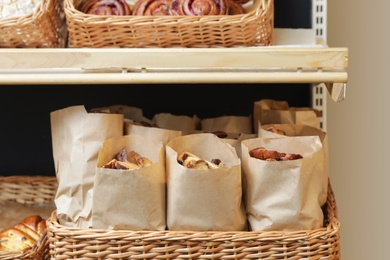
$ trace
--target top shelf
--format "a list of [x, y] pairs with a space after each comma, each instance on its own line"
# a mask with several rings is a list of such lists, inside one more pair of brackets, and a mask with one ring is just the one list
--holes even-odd
[[330, 48], [322, 44], [305, 42], [306, 35], [312, 33], [308, 30], [293, 30], [275, 29], [275, 40], [273, 46], [259, 47], [215, 48], [143, 48], [133, 49], [127, 48], [73, 49], [69, 48], [57, 49], [0, 49], [0, 85], [14, 85], [71, 84], [150, 84], [165, 83], [170, 84], [201, 83], [233, 83], [237, 84], [254, 83], [325, 83], [332, 97], [337, 102], [344, 99], [347, 80], [348, 48]]

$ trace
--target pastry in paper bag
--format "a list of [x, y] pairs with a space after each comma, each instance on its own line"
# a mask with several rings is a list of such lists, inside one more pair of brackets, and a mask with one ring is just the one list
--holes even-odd
[[[169, 230], [185, 230], [204, 231], [219, 230], [223, 231], [232, 230], [246, 230], [246, 220], [242, 198], [241, 163], [234, 148], [220, 139], [216, 135], [209, 133], [199, 133], [178, 137], [170, 141], [166, 146], [167, 186], [167, 225]], [[186, 161], [195, 158], [194, 163]], [[183, 157], [183, 153], [188, 155]], [[196, 168], [201, 165], [200, 169]]]
[[123, 135], [123, 115], [116, 114], [96, 113], [88, 113], [83, 106], [74, 106], [54, 111], [50, 113], [53, 156], [58, 186], [57, 192], [55, 198], [55, 202], [57, 209], [57, 214], [60, 224], [67, 226], [76, 227], [88, 228], [92, 226], [92, 200], [93, 188], [96, 164], [99, 151], [102, 144], [106, 139], [111, 138], [118, 137]]
[[[162, 143], [156, 143], [142, 136], [132, 135], [127, 135], [122, 137], [109, 139], [105, 141], [99, 153], [94, 184], [93, 205], [92, 217], [93, 228], [112, 229], [151, 230], [166, 230], [165, 191], [165, 151]], [[112, 166], [118, 163], [118, 167]]]
[[[258, 231], [282, 231], [309, 230], [321, 227], [323, 224], [323, 213], [319, 199], [322, 191], [319, 184], [315, 182], [321, 181], [316, 176], [323, 166], [322, 162], [318, 161], [315, 153], [321, 153], [322, 145], [319, 136], [305, 136], [303, 137], [275, 138], [259, 138], [249, 139], [242, 141], [242, 161], [244, 176], [244, 198], [247, 216], [251, 230]], [[259, 159], [251, 156], [256, 155], [251, 151], [261, 151], [260, 147], [268, 152], [263, 155], [278, 155], [273, 157]], [[288, 158], [296, 157], [292, 159]]]
[[323, 165], [322, 169], [319, 170], [313, 178], [319, 178], [319, 180], [314, 182], [320, 185], [319, 189], [323, 190], [321, 191], [319, 199], [320, 205], [324, 205], [327, 200], [328, 189], [329, 169], [328, 141], [327, 133], [318, 128], [307, 125], [295, 124], [277, 124], [263, 125], [259, 124], [259, 128], [258, 137], [277, 137], [308, 136], [317, 136], [321, 139], [322, 147], [321, 152], [314, 154], [319, 157], [315, 159]]

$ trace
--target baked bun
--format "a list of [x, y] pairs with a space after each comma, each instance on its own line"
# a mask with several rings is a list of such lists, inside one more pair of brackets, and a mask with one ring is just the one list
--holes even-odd
[[273, 125], [269, 125], [271, 126], [268, 126], [266, 130], [274, 133], [282, 135], [286, 135], [285, 131], [282, 130], [277, 128]]
[[7, 251], [11, 252], [20, 251], [30, 248], [46, 233], [46, 221], [38, 215], [34, 215], [28, 217], [15, 225], [0, 232], [0, 251]]
[[303, 157], [299, 154], [284, 153], [272, 150], [268, 150], [263, 147], [258, 147], [249, 151], [250, 156], [254, 158], [263, 160], [268, 161], [282, 161], [293, 160], [302, 159]]
[[145, 157], [143, 157], [136, 152], [134, 151], [127, 152], [126, 148], [124, 148], [116, 154], [112, 160], [104, 165], [103, 168], [128, 170], [137, 169], [143, 168], [152, 165], [152, 161], [149, 159]]
[[189, 152], [182, 152], [178, 157], [177, 162], [187, 168], [196, 169], [198, 170], [215, 169], [222, 167], [223, 167], [223, 165], [219, 159], [213, 159], [210, 161], [205, 160]]

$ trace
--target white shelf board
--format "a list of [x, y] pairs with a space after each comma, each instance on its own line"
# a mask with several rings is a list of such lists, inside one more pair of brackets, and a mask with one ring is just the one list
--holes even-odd
[[0, 49], [0, 85], [10, 85], [75, 84], [143, 84], [166, 83], [176, 84], [193, 83], [326, 83], [330, 89], [337, 89], [339, 93], [341, 88], [333, 87], [334, 83], [341, 84], [347, 84], [348, 48], [330, 48], [322, 44], [314, 43], [313, 29], [275, 29], [274, 34], [275, 40], [273, 46], [255, 47], [217, 48], [89, 48], [73, 49], [69, 48], [55, 49]]

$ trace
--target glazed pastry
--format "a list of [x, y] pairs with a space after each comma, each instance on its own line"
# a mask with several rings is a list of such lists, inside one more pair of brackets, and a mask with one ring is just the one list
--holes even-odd
[[86, 14], [103, 15], [115, 15], [119, 16], [124, 15], [131, 15], [131, 10], [129, 6], [125, 0], [86, 0], [82, 6], [81, 5], [80, 11], [86, 13]]
[[178, 15], [178, 4], [179, 6], [178, 0], [138, 0], [134, 6], [133, 9], [133, 15], [144, 16], [153, 16], [174, 15]]
[[229, 15], [243, 14], [247, 12], [245, 10], [244, 8], [240, 2], [236, 0], [227, 0], [228, 12]]
[[103, 168], [129, 170], [143, 168], [152, 165], [152, 161], [145, 157], [140, 156], [137, 152], [133, 151], [127, 152], [126, 148], [124, 148], [116, 154], [112, 160], [104, 165]]
[[187, 168], [196, 169], [198, 170], [215, 169], [222, 167], [223, 167], [223, 165], [219, 159], [213, 159], [209, 161], [202, 159], [195, 155], [189, 152], [182, 152], [178, 157], [177, 162]]
[[266, 130], [274, 133], [282, 135], [286, 135], [285, 131], [281, 130], [282, 129], [277, 129], [274, 125], [270, 125]]
[[272, 150], [268, 150], [263, 147], [258, 147], [249, 151], [250, 156], [254, 158], [263, 160], [268, 161], [283, 161], [300, 159], [304, 158], [300, 155], [296, 154], [283, 153]]
[[227, 0], [180, 0], [179, 9], [179, 13], [183, 15], [195, 16], [210, 15], [227, 15], [228, 13], [228, 7]]
[[34, 215], [26, 218], [22, 221], [16, 224], [12, 227], [4, 230], [0, 232], [0, 251], [7, 251], [11, 252], [20, 251], [30, 248], [46, 233], [46, 221], [38, 215]]

